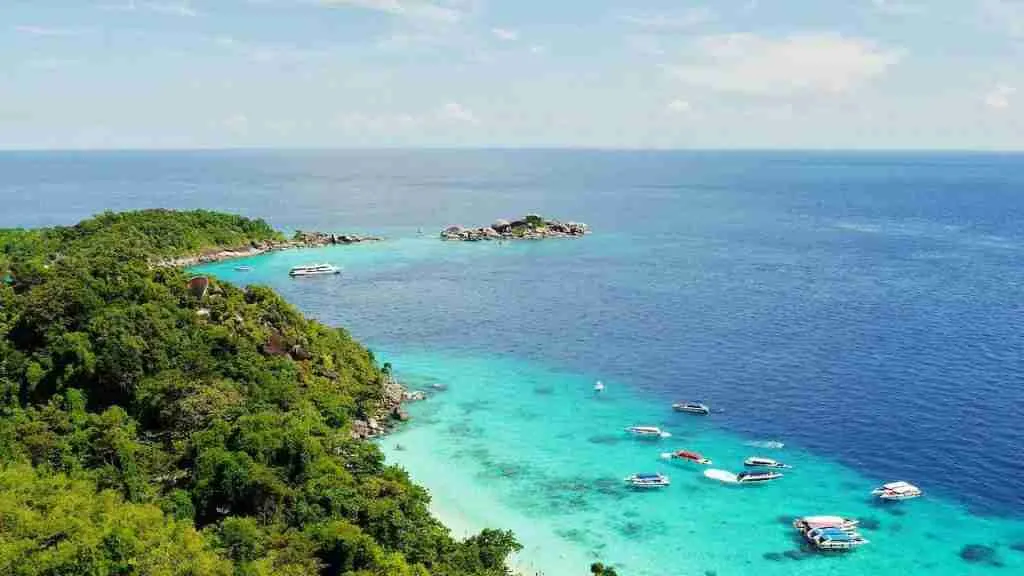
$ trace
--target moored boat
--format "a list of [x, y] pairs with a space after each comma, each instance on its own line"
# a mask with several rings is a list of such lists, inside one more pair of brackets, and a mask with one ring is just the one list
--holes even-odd
[[292, 277], [297, 277], [321, 275], [331, 275], [340, 274], [341, 270], [339, 267], [324, 263], [325, 264], [317, 264], [292, 267], [288, 274]]
[[872, 494], [883, 500], [895, 501], [913, 499], [921, 496], [922, 492], [919, 488], [905, 481], [898, 481], [896, 482], [887, 483], [872, 491]]
[[736, 475], [736, 481], [741, 484], [760, 483], [771, 481], [782, 477], [784, 474], [772, 471], [745, 471]]
[[672, 407], [674, 411], [701, 415], [706, 415], [710, 414], [710, 409], [704, 403], [688, 401], [689, 402], [682, 402], [673, 404]]
[[837, 528], [827, 527], [825, 528], [814, 528], [804, 531], [803, 534], [806, 540], [817, 549], [825, 551], [841, 551], [850, 550], [870, 542], [856, 532], [844, 530]]
[[245, 272], [252, 271], [254, 267], [247, 265], [238, 265], [240, 266], [235, 266], [234, 270], [237, 271]]
[[809, 530], [819, 528], [835, 528], [846, 531], [854, 531], [859, 524], [859, 520], [830, 515], [819, 515], [815, 516], [807, 516], [798, 518], [793, 521], [793, 527], [802, 532]]
[[660, 456], [664, 459], [676, 459], [703, 465], [708, 465], [713, 464], [711, 460], [696, 452], [684, 450], [679, 450], [679, 451], [664, 453]]
[[773, 459], [757, 456], [753, 456], [748, 458], [744, 461], [744, 465], [748, 467], [774, 468], [781, 469], [786, 469], [791, 468], [791, 466], [784, 464]]
[[671, 436], [671, 434], [657, 427], [651, 426], [632, 426], [625, 429], [629, 433], [642, 438], [667, 438]]
[[670, 485], [670, 478], [666, 475], [659, 473], [637, 473], [629, 476], [625, 478], [625, 482], [636, 488], [641, 488], [645, 489], [652, 488], [662, 488]]

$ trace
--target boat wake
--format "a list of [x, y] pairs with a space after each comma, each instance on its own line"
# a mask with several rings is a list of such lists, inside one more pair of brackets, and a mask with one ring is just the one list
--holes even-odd
[[780, 449], [784, 448], [785, 444], [779, 441], [767, 440], [769, 441], [751, 441], [745, 442], [745, 445], [753, 447], [768, 449]]
[[709, 469], [704, 472], [705, 477], [721, 482], [731, 484], [740, 484], [736, 474], [724, 470], [716, 469]]

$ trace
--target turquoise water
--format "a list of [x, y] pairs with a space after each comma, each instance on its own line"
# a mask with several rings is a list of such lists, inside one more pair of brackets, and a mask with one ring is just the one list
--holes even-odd
[[[424, 402], [409, 406], [414, 421], [379, 443], [389, 462], [401, 465], [432, 492], [435, 511], [460, 537], [485, 527], [512, 528], [526, 547], [515, 564], [523, 573], [554, 575], [578, 573], [593, 560], [613, 564], [629, 575], [694, 574], [815, 574], [858, 575], [1013, 573], [1024, 568], [1024, 521], [973, 515], [963, 506], [931, 493], [916, 501], [882, 505], [868, 495], [873, 487], [896, 478], [866, 476], [827, 458], [827, 454], [812, 454], [785, 436], [743, 437], [723, 431], [716, 422], [723, 414], [701, 417], [673, 413], [668, 405], [640, 392], [628, 379], [612, 380], [599, 373], [571, 372], [506, 355], [377, 344], [378, 356], [395, 364], [401, 379], [414, 389], [432, 390], [432, 384], [446, 385]], [[272, 284], [306, 309], [329, 311], [331, 301], [367, 283], [377, 292], [435, 261], [466, 267], [497, 259], [514, 259], [532, 247], [441, 243], [431, 238], [405, 237], [374, 244], [282, 252], [196, 268], [232, 281]], [[795, 516], [831, 513], [860, 519], [871, 545], [849, 554], [815, 554], [804, 547], [789, 524]], [[744, 458], [754, 455], [773, 457], [794, 466], [777, 482], [758, 486], [728, 486], [703, 477], [704, 466], [664, 461], [660, 453], [680, 449], [698, 450], [715, 461], [711, 467], [741, 472]], [[290, 265], [326, 260], [344, 267], [342, 278], [287, 279]], [[658, 471], [670, 475], [673, 486], [655, 492], [635, 492], [621, 482], [629, 473]], [[640, 424], [661, 426], [674, 436], [659, 441], [639, 440], [625, 434], [623, 427]], [[988, 547], [981, 558], [968, 562], [962, 556], [969, 545]], [[757, 448], [748, 443], [771, 440], [786, 442], [783, 449]], [[465, 338], [492, 332], [478, 325], [467, 329]], [[603, 379], [608, 389], [598, 396], [592, 390], [595, 379]], [[487, 334], [488, 347], [500, 351], [501, 341]], [[236, 272], [235, 265], [254, 265], [252, 272]], [[832, 439], [838, 447], [849, 440], [839, 436]], [[579, 249], [570, 245], [551, 248], [557, 251]]]
[[[415, 383], [438, 377], [452, 389], [415, 408], [416, 420], [382, 447], [434, 493], [438, 511], [459, 531], [490, 525], [513, 528], [528, 545], [521, 560], [552, 575], [574, 574], [593, 556], [623, 566], [627, 574], [754, 573], [922, 574], [1020, 573], [1024, 546], [1024, 423], [1024, 324], [1024, 154], [676, 152], [563, 150], [66, 153], [0, 154], [0, 226], [70, 224], [96, 211], [153, 207], [221, 209], [267, 219], [279, 228], [381, 234], [390, 240], [377, 244], [280, 253], [254, 259], [252, 273], [234, 272], [235, 262], [203, 268], [236, 282], [269, 284], [309, 315], [350, 330]], [[596, 232], [583, 240], [500, 244], [442, 244], [434, 235], [448, 224], [476, 225], [530, 212], [587, 222]], [[693, 448], [709, 454], [719, 467], [736, 471], [744, 457], [757, 453], [745, 441], [778, 439], [788, 446], [775, 456], [798, 466], [771, 486], [737, 488], [711, 484], [694, 471], [659, 462], [662, 449]], [[787, 525], [792, 515], [833, 512], [863, 517], [873, 544], [846, 557], [804, 557]], [[900, 478], [923, 486], [925, 499], [879, 508], [866, 495], [872, 486]], [[660, 493], [625, 493], [618, 482], [629, 473], [658, 470], [672, 473], [673, 487]], [[621, 428], [640, 422], [666, 425], [677, 437], [656, 447], [623, 441]], [[345, 266], [341, 277], [289, 280], [288, 266], [325, 260]], [[680, 399], [702, 399], [717, 411], [710, 419], [675, 416], [666, 407]], [[607, 397], [595, 401], [588, 393], [594, 379], [610, 383]]]

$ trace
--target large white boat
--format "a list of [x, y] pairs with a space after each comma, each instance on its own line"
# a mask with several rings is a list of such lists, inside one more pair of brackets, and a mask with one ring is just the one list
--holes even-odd
[[818, 549], [825, 551], [840, 551], [851, 550], [870, 542], [864, 538], [857, 532], [844, 530], [832, 527], [825, 528], [814, 528], [806, 530], [802, 532], [807, 541]]
[[744, 462], [744, 465], [748, 467], [775, 468], [784, 469], [791, 468], [791, 466], [784, 464], [773, 459], [756, 456], [747, 458]]
[[710, 409], [705, 404], [698, 402], [680, 402], [672, 405], [673, 411], [702, 415], [706, 415], [710, 414]]
[[325, 263], [323, 264], [304, 265], [293, 267], [289, 272], [290, 277], [297, 277], [321, 275], [332, 275], [341, 273], [341, 268]]
[[885, 484], [871, 492], [880, 499], [893, 501], [906, 500], [916, 498], [922, 496], [922, 491], [917, 487], [904, 481], [898, 481]]
[[625, 478], [625, 482], [635, 488], [641, 488], [645, 489], [652, 488], [662, 488], [670, 485], [670, 480], [668, 476], [660, 473], [638, 473]]
[[794, 520], [793, 527], [802, 532], [809, 530], [819, 528], [837, 528], [846, 531], [854, 531], [859, 524], [859, 520], [831, 515], [818, 515], [801, 517]]
[[642, 438], [666, 438], [671, 437], [671, 434], [657, 427], [651, 426], [632, 426], [624, 429], [629, 433]]

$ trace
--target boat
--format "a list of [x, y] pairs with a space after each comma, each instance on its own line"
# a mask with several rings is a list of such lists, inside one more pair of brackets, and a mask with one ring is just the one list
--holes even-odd
[[830, 551], [837, 551], [850, 550], [865, 544], [870, 543], [858, 533], [840, 529], [828, 527], [829, 528], [813, 528], [802, 532], [805, 539], [819, 550]]
[[662, 453], [661, 457], [664, 459], [677, 459], [704, 465], [708, 465], [713, 464], [711, 460], [696, 452], [684, 450], [680, 450], [675, 452]]
[[917, 487], [904, 481], [887, 483], [872, 491], [872, 494], [883, 500], [898, 501], [916, 498], [922, 496], [922, 491]]
[[670, 480], [668, 476], [660, 473], [641, 473], [634, 474], [625, 478], [625, 482], [629, 484], [633, 487], [646, 489], [653, 488], [662, 488], [670, 485]]
[[317, 264], [292, 267], [288, 274], [292, 277], [296, 277], [322, 275], [329, 275], [340, 274], [341, 270], [339, 267], [324, 263], [326, 264]]
[[710, 410], [706, 405], [699, 402], [682, 402], [673, 404], [672, 407], [674, 411], [694, 414], [705, 415], [710, 414]]
[[245, 272], [252, 271], [253, 267], [252, 266], [244, 265], [234, 266], [235, 271]]
[[772, 471], [745, 471], [736, 475], [736, 481], [741, 484], [766, 482], [781, 478], [784, 474]]
[[757, 456], [753, 456], [748, 458], [744, 461], [744, 465], [748, 467], [774, 468], [783, 469], [791, 468], [791, 466], [781, 463], [773, 459]]
[[605, 390], [605, 386], [602, 381], [597, 381], [594, 385], [593, 390], [596, 392], [602, 392]]
[[660, 428], [651, 426], [632, 426], [625, 429], [628, 432], [638, 437], [651, 438], [665, 438], [672, 437], [670, 433], [661, 430]]
[[817, 516], [807, 516], [798, 518], [793, 521], [793, 527], [802, 532], [817, 528], [837, 528], [846, 531], [854, 531], [859, 524], [859, 520], [830, 515], [819, 515]]

